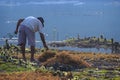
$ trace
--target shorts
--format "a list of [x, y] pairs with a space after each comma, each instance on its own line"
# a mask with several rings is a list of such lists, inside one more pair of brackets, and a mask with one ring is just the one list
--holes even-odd
[[20, 25], [19, 28], [18, 42], [18, 46], [19, 45], [25, 44], [24, 45], [26, 44], [26, 39], [28, 41], [28, 45], [33, 46], [35, 46], [35, 32], [34, 32], [30, 29], [27, 27], [23, 25]]

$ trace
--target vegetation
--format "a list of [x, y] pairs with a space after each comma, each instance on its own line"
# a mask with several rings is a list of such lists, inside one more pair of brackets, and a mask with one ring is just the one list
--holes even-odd
[[34, 63], [32, 63], [29, 61], [30, 57], [29, 49], [25, 49], [27, 50], [26, 55], [27, 53], [27, 62], [22, 61], [22, 57], [18, 47], [14, 46], [10, 46], [10, 48], [8, 49], [1, 47], [0, 54], [0, 80], [61, 80], [59, 79], [64, 80], [118, 80], [120, 79], [119, 75], [120, 76], [120, 54], [113, 54], [95, 53], [75, 52], [67, 51], [51, 50], [45, 51], [46, 50], [39, 51], [41, 50], [36, 50], [35, 58], [39, 61], [40, 64]]

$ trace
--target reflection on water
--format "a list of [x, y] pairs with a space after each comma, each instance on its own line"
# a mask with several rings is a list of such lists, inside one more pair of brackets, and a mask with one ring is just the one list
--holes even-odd
[[111, 49], [98, 48], [84, 48], [72, 47], [49, 47], [52, 49], [67, 50], [75, 51], [82, 52], [89, 52], [102, 53], [111, 53]]

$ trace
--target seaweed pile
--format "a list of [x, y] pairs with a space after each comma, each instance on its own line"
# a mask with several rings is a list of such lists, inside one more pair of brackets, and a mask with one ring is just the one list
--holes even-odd
[[46, 67], [51, 67], [55, 70], [66, 71], [72, 71], [78, 69], [91, 67], [91, 65], [84, 60], [80, 59], [80, 57], [68, 51], [64, 51], [55, 53], [56, 52], [50, 51], [48, 51], [43, 53], [39, 56], [38, 61], [42, 63], [40, 64], [43, 65]]

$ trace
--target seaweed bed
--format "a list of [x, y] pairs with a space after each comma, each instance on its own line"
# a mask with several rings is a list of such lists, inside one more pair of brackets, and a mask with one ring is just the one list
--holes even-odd
[[30, 56], [29, 49], [26, 49], [26, 52], [27, 62], [24, 62], [22, 59], [21, 53], [18, 51], [13, 47], [14, 48], [8, 49], [10, 50], [2, 49], [1, 48], [0, 55], [0, 80], [61, 80], [84, 80], [119, 80], [120, 78], [120, 54], [108, 54], [98, 53], [80, 52], [64, 51], [54, 50], [50, 50], [46, 51], [37, 49], [36, 51], [35, 58], [37, 59], [38, 63], [33, 63], [29, 62]]

